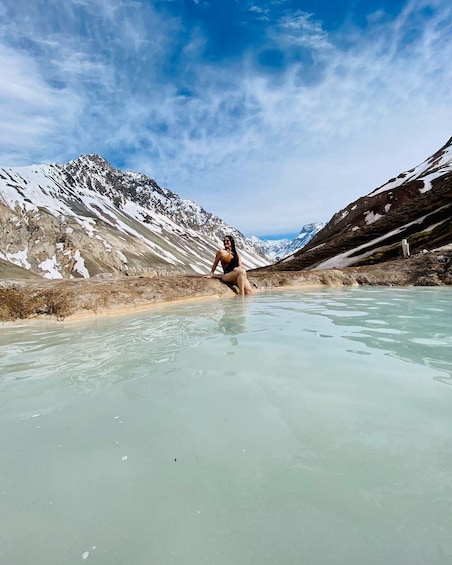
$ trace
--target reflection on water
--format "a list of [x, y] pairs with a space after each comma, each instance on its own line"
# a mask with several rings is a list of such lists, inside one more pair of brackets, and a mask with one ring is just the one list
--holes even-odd
[[246, 320], [247, 312], [247, 306], [248, 304], [246, 300], [236, 300], [225, 303], [218, 323], [221, 333], [230, 337], [230, 341], [232, 345], [238, 345], [239, 342], [237, 336], [247, 332]]
[[109, 565], [163, 563], [234, 565], [314, 564], [318, 565], [386, 565], [390, 563], [445, 565], [451, 563], [450, 508], [452, 497], [452, 386], [452, 364], [451, 289], [414, 289], [366, 288], [259, 294], [243, 300], [237, 297], [198, 304], [172, 305], [144, 314], [71, 323], [8, 325], [0, 327], [0, 562], [8, 565], [94, 563]]
[[[382, 350], [387, 354], [415, 364], [422, 364], [442, 372], [435, 379], [446, 384], [452, 384], [452, 349], [451, 296], [450, 289], [374, 289], [367, 292], [368, 296], [352, 298], [353, 293], [344, 295], [343, 301], [319, 303], [316, 308], [310, 310], [318, 315], [327, 317], [333, 324], [342, 328], [342, 337], [347, 340], [364, 344], [368, 347]], [[388, 302], [384, 300], [384, 296], [392, 299]], [[434, 307], [429, 303], [434, 297]]]

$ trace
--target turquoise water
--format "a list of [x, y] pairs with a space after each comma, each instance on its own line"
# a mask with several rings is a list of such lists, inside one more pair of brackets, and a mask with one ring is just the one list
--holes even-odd
[[196, 304], [174, 305], [140, 314], [69, 323], [40, 323], [0, 326], [0, 564], [5, 565], [103, 564], [326, 565], [451, 564], [452, 555], [452, 289], [359, 288], [259, 294], [242, 301], [239, 296]]

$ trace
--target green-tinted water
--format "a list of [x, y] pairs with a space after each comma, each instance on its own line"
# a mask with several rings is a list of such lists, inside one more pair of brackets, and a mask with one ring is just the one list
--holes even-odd
[[84, 562], [108, 565], [173, 564], [255, 565], [298, 564], [329, 565], [450, 564], [452, 556], [452, 289], [366, 289], [288, 292], [162, 308], [146, 314], [73, 323], [0, 327], [0, 563], [11, 565], [60, 565]]

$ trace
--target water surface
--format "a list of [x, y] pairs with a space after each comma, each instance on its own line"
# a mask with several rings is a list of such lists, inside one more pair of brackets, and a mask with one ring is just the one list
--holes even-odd
[[148, 313], [70, 323], [43, 323], [0, 326], [0, 563], [9, 565], [93, 563], [111, 565], [185, 564], [246, 565], [304, 564], [327, 565], [448, 564], [452, 562], [452, 289], [359, 288], [261, 294], [242, 300], [237, 297], [208, 302], [168, 306]]

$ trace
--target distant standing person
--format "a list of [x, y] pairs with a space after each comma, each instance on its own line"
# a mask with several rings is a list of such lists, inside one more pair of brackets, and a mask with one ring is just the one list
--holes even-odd
[[230, 235], [226, 235], [223, 240], [224, 248], [217, 251], [213, 265], [210, 274], [205, 277], [207, 278], [211, 278], [215, 271], [217, 266], [221, 261], [224, 273], [221, 277], [222, 281], [229, 284], [236, 284], [239, 290], [239, 294], [244, 295], [252, 294], [252, 290], [249, 280], [248, 282], [246, 271], [242, 264], [241, 258], [236, 249], [234, 238]]

